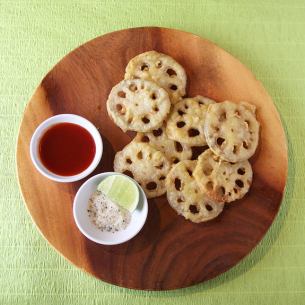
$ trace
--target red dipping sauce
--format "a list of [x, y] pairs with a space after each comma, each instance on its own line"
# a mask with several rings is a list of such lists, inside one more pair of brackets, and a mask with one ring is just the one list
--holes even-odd
[[84, 128], [76, 124], [70, 123], [59, 123], [50, 127], [41, 137], [39, 145], [39, 155], [42, 163], [47, 169], [55, 174], [63, 176], [71, 176], [76, 175], [84, 171], [92, 162], [95, 156], [96, 148], [94, 140], [90, 133]]

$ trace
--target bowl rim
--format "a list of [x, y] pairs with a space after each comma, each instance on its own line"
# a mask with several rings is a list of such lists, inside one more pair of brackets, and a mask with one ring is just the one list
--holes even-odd
[[[30, 155], [32, 162], [37, 170], [44, 176], [49, 179], [58, 182], [66, 183], [67, 182], [74, 182], [82, 179], [92, 173], [99, 163], [102, 157], [103, 151], [103, 143], [102, 138], [99, 132], [95, 126], [90, 121], [83, 117], [78, 115], [72, 114], [59, 114], [50, 117], [45, 120], [39, 124], [32, 135], [30, 143]], [[95, 154], [93, 159], [89, 166], [81, 172], [75, 175], [67, 176], [62, 176], [54, 173], [49, 170], [44, 166], [40, 160], [37, 152], [39, 141], [42, 135], [50, 128], [55, 125], [60, 123], [70, 123], [78, 125], [82, 127], [88, 131], [92, 137], [94, 141], [96, 148]]]
[[[73, 203], [73, 217], [77, 227], [84, 236], [90, 240], [99, 244], [106, 245], [114, 245], [121, 244], [128, 241], [137, 235], [142, 229], [146, 222], [148, 213], [148, 201], [144, 191], [140, 185], [135, 180], [128, 176], [124, 174], [116, 172], [105, 172], [97, 174], [91, 177], [82, 184], [78, 190], [74, 198]], [[96, 238], [92, 236], [83, 228], [78, 219], [77, 213], [77, 209], [80, 208], [78, 204], [80, 195], [86, 186], [86, 185], [99, 178], [106, 178], [112, 175], [118, 175], [126, 177], [134, 183], [136, 184], [139, 190], [139, 201], [142, 193], [143, 203], [143, 213], [142, 220], [139, 225], [137, 229], [131, 234], [126, 236], [128, 237], [123, 238], [118, 241], [115, 240], [111, 241], [107, 241]], [[115, 233], [112, 235], [115, 236]]]

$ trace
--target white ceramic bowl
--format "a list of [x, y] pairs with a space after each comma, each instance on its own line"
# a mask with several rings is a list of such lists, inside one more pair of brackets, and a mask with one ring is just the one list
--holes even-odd
[[[36, 168], [41, 174], [50, 179], [59, 182], [71, 182], [79, 180], [87, 176], [96, 168], [100, 161], [102, 156], [103, 148], [102, 138], [101, 138], [100, 134], [96, 128], [91, 122], [84, 118], [80, 116], [72, 114], [62, 114], [53, 116], [44, 121], [38, 126], [33, 135], [31, 139], [30, 146], [30, 154], [32, 161]], [[39, 145], [40, 139], [47, 129], [54, 125], [59, 123], [73, 123], [78, 125], [86, 129], [90, 133], [94, 140], [96, 148], [96, 150], [94, 158], [90, 165], [83, 171], [77, 175], [69, 176], [64, 176], [58, 175], [48, 170], [42, 163], [39, 157]]]
[[[147, 199], [143, 190], [136, 181], [125, 175], [113, 172], [106, 172], [94, 176], [87, 180], [79, 189], [75, 197], [73, 205], [73, 215], [77, 226], [82, 233], [89, 239], [97, 243], [107, 245], [113, 245], [122, 243], [127, 241], [134, 237], [142, 228], [146, 221], [148, 210], [148, 206]], [[122, 175], [130, 179], [138, 186], [139, 192], [139, 202], [136, 208], [132, 214], [131, 221], [126, 229], [113, 233], [99, 230], [92, 222], [87, 212], [89, 197], [95, 192], [98, 185], [102, 180], [109, 176], [114, 175]]]

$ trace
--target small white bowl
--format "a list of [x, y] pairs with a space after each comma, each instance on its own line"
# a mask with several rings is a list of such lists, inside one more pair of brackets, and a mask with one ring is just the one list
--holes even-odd
[[[113, 172], [106, 172], [94, 176], [87, 180], [79, 189], [74, 199], [73, 208], [73, 215], [77, 226], [82, 233], [89, 239], [97, 243], [105, 245], [113, 245], [123, 243], [137, 235], [144, 225], [147, 217], [148, 209], [148, 205], [146, 196], [143, 190], [136, 181], [125, 175]], [[133, 181], [138, 186], [139, 192], [139, 201], [137, 207], [131, 215], [131, 221], [126, 229], [114, 233], [110, 232], [102, 231], [95, 226], [90, 219], [87, 211], [89, 198], [96, 190], [99, 183], [104, 179], [111, 175], [121, 175], [126, 177]]]
[[[30, 155], [33, 163], [36, 168], [41, 174], [50, 179], [54, 181], [61, 182], [71, 182], [75, 181], [80, 180], [90, 174], [96, 168], [100, 161], [102, 156], [103, 150], [103, 146], [102, 139], [99, 132], [96, 128], [91, 122], [84, 118], [80, 116], [72, 114], [62, 114], [53, 116], [46, 120], [41, 123], [37, 128], [32, 136], [30, 144]], [[86, 129], [90, 133], [93, 138], [95, 143], [96, 149], [95, 155], [92, 162], [85, 170], [76, 175], [70, 176], [64, 176], [58, 175], [48, 170], [42, 163], [39, 157], [39, 143], [42, 136], [50, 127], [59, 123], [71, 123], [76, 124]]]

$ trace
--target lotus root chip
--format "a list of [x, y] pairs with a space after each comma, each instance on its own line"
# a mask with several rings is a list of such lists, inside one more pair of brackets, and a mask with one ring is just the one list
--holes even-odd
[[168, 93], [170, 97], [171, 102], [174, 104], [180, 100], [185, 94], [185, 92], [187, 77], [184, 68], [175, 60], [171, 57], [167, 55], [154, 51], [147, 51], [149, 52], [142, 53], [131, 59], [126, 68], [125, 73], [125, 79], [132, 79], [136, 78], [153, 81], [157, 83], [161, 87], [165, 89]]
[[109, 115], [117, 126], [119, 126], [123, 131], [132, 130], [132, 131], [145, 132], [155, 129], [162, 125], [170, 110], [171, 104], [167, 92], [154, 83], [146, 80], [135, 79], [133, 80], [124, 80], [113, 87], [107, 101], [107, 110]]
[[244, 102], [237, 104], [227, 101], [226, 102], [211, 104], [208, 108], [206, 116], [204, 130], [207, 143], [212, 151], [222, 159], [231, 162], [243, 161], [249, 159], [255, 152], [258, 145], [259, 135], [259, 124], [255, 115], [255, 106]]
[[204, 124], [207, 110], [209, 105], [214, 103], [214, 101], [210, 99], [201, 96], [197, 96], [193, 98], [187, 98], [183, 99], [176, 104], [175, 105], [169, 116], [167, 123], [166, 131], [169, 138], [193, 146], [202, 146], [206, 145], [206, 141], [204, 133]]
[[170, 205], [178, 214], [183, 216], [186, 219], [196, 223], [208, 221], [218, 216], [223, 211], [223, 203], [216, 202], [207, 197], [200, 189], [193, 175], [194, 170], [196, 166], [197, 161], [186, 160], [178, 163], [172, 168], [168, 175], [166, 180], [167, 194], [167, 198]]
[[116, 153], [114, 160], [114, 171], [126, 174], [135, 179], [140, 184], [148, 198], [152, 198], [160, 196], [166, 192], [165, 181], [171, 165], [169, 161], [162, 152], [157, 150], [149, 144], [132, 141], [120, 151]]
[[251, 165], [247, 160], [235, 163], [232, 163], [222, 160], [209, 149], [199, 156], [196, 167], [194, 171], [194, 176], [201, 190], [212, 199], [218, 202], [231, 202], [243, 198], [246, 193], [248, 192], [252, 182], [252, 177], [253, 175]]

